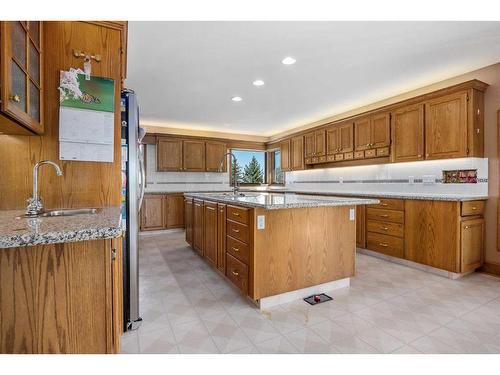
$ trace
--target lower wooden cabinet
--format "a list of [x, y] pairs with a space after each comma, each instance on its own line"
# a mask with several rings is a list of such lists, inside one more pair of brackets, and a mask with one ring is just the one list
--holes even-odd
[[226, 205], [218, 202], [217, 229], [217, 267], [220, 272], [225, 273], [226, 265], [225, 267], [226, 261], [226, 216]]
[[204, 205], [202, 200], [193, 199], [193, 248], [199, 253], [203, 256], [204, 234], [204, 226], [203, 222], [204, 218]]
[[484, 236], [485, 230], [484, 218], [478, 218], [476, 219], [464, 219], [461, 223], [461, 248], [462, 252], [460, 260], [461, 272], [466, 272], [477, 268], [481, 266], [483, 262]]
[[178, 228], [183, 228], [185, 219], [184, 216], [184, 198], [183, 193], [166, 193], [162, 194], [145, 194], [143, 204], [140, 215], [141, 219], [141, 231], [160, 230]]
[[186, 242], [192, 246], [193, 244], [193, 199], [191, 198], [185, 198], [184, 201], [184, 207], [185, 229], [185, 234]]
[[366, 245], [366, 221], [365, 217], [366, 213], [366, 206], [364, 205], [359, 205], [357, 206], [356, 207], [356, 246], [359, 247], [364, 248]]
[[213, 266], [217, 266], [217, 254], [218, 246], [217, 248], [218, 238], [218, 216], [217, 218], [218, 213], [217, 204], [215, 203], [205, 201], [203, 207], [203, 242], [204, 240], [203, 252], [205, 257]]
[[122, 253], [121, 238], [96, 240], [0, 249], [0, 353], [66, 353], [71, 354], [96, 353], [120, 353], [120, 337], [123, 331], [123, 296]]

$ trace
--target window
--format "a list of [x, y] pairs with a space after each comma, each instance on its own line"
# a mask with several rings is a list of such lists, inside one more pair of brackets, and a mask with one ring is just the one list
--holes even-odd
[[[232, 160], [231, 179], [235, 173], [238, 182], [241, 184], [261, 184], [267, 182], [266, 155], [266, 151], [240, 150], [236, 150], [231, 150], [235, 157]], [[234, 184], [232, 180], [230, 184]]]
[[272, 165], [271, 180], [272, 184], [284, 184], [284, 174], [282, 170], [281, 169], [281, 155], [279, 150], [275, 151], [271, 151], [270, 154], [272, 155], [271, 159], [272, 161]]

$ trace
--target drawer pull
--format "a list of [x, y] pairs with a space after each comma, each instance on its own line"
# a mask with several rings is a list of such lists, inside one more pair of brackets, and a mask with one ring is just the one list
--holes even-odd
[[232, 246], [232, 250], [235, 250], [233, 251], [238, 252], [239, 250], [239, 248], [233, 247]]
[[387, 227], [381, 227], [381, 229], [386, 231], [390, 228]]
[[379, 243], [379, 246], [386, 247], [388, 247], [388, 244], [384, 243]]
[[382, 217], [386, 218], [390, 215], [386, 214], [381, 214], [380, 217]]
[[232, 228], [232, 231], [236, 233], [239, 233], [240, 231], [240, 230]]
[[470, 208], [473, 210], [477, 210], [477, 207], [473, 206], [475, 207]]
[[236, 216], [240, 216], [240, 214], [236, 212], [233, 212], [233, 215]]
[[465, 225], [465, 229], [469, 229], [471, 227], [467, 225], [466, 227]]
[[239, 273], [233, 270], [231, 271], [234, 276], [238, 276], [239, 274]]
[[386, 206], [389, 204], [385, 203], [380, 203], [381, 206]]
[[16, 94], [14, 95], [9, 96], [9, 98], [12, 102], [13, 101], [17, 103], [20, 103], [21, 101], [21, 99], [19, 95]]

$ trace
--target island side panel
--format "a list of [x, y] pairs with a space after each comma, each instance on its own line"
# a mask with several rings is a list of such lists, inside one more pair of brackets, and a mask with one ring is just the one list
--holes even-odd
[[350, 210], [355, 206], [338, 206], [332, 207], [298, 208], [273, 210], [255, 209], [255, 217], [265, 215], [265, 229], [260, 230], [254, 225], [253, 284], [253, 296], [254, 300], [320, 284], [353, 276], [355, 271], [355, 257], [356, 225], [355, 220], [350, 220]]

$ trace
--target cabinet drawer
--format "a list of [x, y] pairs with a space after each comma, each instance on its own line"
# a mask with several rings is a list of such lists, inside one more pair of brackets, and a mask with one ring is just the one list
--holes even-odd
[[403, 237], [404, 229], [402, 224], [386, 222], [373, 221], [369, 220], [367, 223], [367, 231], [376, 233], [385, 234], [397, 237]]
[[248, 244], [248, 234], [249, 234], [247, 226], [237, 222], [231, 220], [227, 220], [226, 228], [227, 230], [227, 235], [244, 242]]
[[370, 205], [370, 207], [376, 208], [380, 208], [394, 210], [399, 210], [403, 211], [404, 209], [404, 200], [396, 199], [390, 199], [376, 198], [381, 202], [378, 204], [374, 205]]
[[327, 157], [327, 161], [334, 161], [335, 159], [335, 155], [328, 155]]
[[226, 241], [226, 251], [235, 257], [246, 264], [248, 264], [249, 258], [249, 248], [247, 244], [238, 240], [235, 239], [230, 236], [227, 236]]
[[228, 205], [227, 208], [227, 218], [231, 220], [236, 221], [243, 224], [248, 224], [249, 213], [249, 209], [235, 206]]
[[350, 153], [344, 153], [344, 160], [349, 160], [353, 159], [353, 152], [348, 152]]
[[327, 161], [327, 160], [326, 156], [322, 156], [318, 158], [318, 162], [320, 163], [323, 163]]
[[312, 162], [312, 158], [305, 158], [305, 164], [311, 164]]
[[246, 295], [248, 292], [248, 267], [243, 263], [231, 255], [226, 253], [226, 277], [239, 289]]
[[382, 148], [378, 148], [376, 151], [377, 156], [388, 156], [389, 154], [389, 147], [384, 147]]
[[338, 161], [342, 160], [344, 159], [344, 155], [342, 154], [336, 154], [335, 156], [335, 160]]
[[371, 208], [367, 208], [367, 219], [369, 220], [382, 221], [386, 221], [398, 223], [404, 223], [404, 212], [400, 211], [391, 210], [385, 209]]
[[403, 258], [403, 242], [402, 238], [400, 238], [383, 234], [368, 232], [367, 235], [367, 248], [371, 250], [379, 252], [388, 255]]
[[483, 215], [484, 213], [485, 201], [466, 201], [461, 203], [461, 215], [464, 216]]
[[357, 159], [364, 158], [365, 154], [364, 155], [364, 151], [355, 151], [354, 154], [354, 159]]
[[365, 157], [368, 158], [375, 157], [376, 155], [376, 151], [375, 149], [371, 149], [369, 150], [365, 150]]

